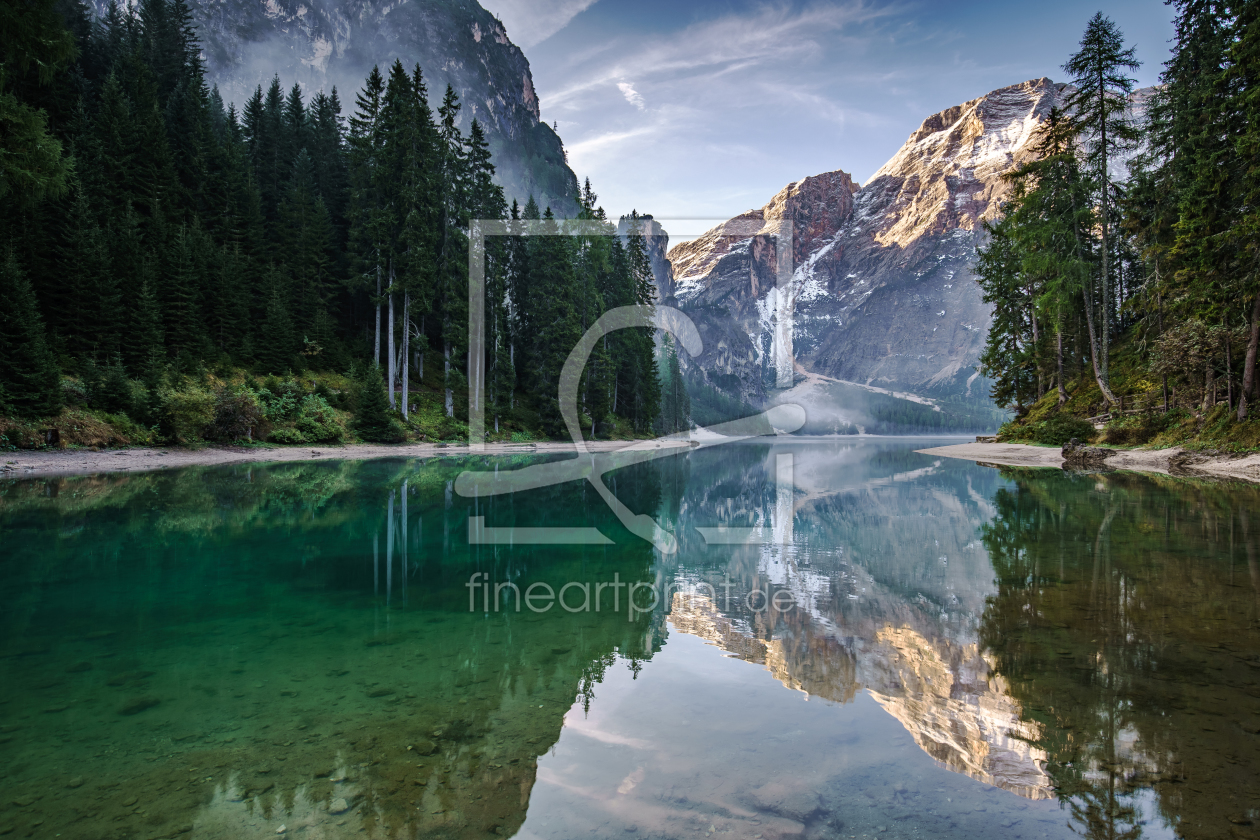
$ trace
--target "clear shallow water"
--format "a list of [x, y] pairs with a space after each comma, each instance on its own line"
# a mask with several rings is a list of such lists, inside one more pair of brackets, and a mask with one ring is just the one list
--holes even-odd
[[[623, 530], [596, 494], [578, 483], [473, 501], [452, 490], [463, 469], [510, 469], [531, 461], [519, 458], [324, 463], [14, 482], [0, 486], [0, 753], [4, 775], [0, 832], [37, 837], [176, 838], [295, 837], [1053, 837], [1256, 837], [1260, 816], [1260, 590], [1256, 488], [1172, 478], [996, 469], [915, 454], [925, 441], [734, 444], [658, 460], [614, 473], [617, 493], [634, 512], [650, 512], [677, 535], [679, 550], [667, 556]], [[641, 610], [611, 609], [606, 588], [600, 611], [516, 610], [509, 587], [487, 600], [466, 585], [475, 571], [496, 584], [638, 582]], [[598, 526], [611, 546], [469, 546], [468, 515], [495, 527]], [[709, 545], [695, 528], [747, 527], [778, 540], [770, 545]], [[786, 453], [794, 465], [790, 493], [774, 479]], [[662, 597], [649, 610], [648, 584]]]

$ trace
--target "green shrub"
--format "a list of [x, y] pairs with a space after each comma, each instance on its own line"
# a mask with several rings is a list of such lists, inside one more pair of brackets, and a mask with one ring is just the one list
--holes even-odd
[[199, 385], [188, 384], [177, 388], [165, 387], [158, 390], [162, 430], [167, 437], [179, 443], [186, 443], [200, 440], [206, 430], [214, 420], [216, 401], [215, 395]]
[[256, 433], [260, 436], [266, 421], [261, 404], [256, 394], [247, 388], [223, 388], [217, 393], [214, 418], [206, 433], [207, 438], [224, 442], [231, 442], [241, 440], [254, 440]]
[[384, 381], [378, 368], [370, 365], [362, 374], [359, 384], [357, 404], [357, 414], [353, 428], [364, 441], [394, 443], [405, 440], [405, 432], [394, 411], [389, 405]]
[[130, 445], [148, 445], [154, 443], [156, 435], [154, 429], [147, 428], [137, 423], [125, 414], [115, 414], [100, 412], [100, 418], [114, 428]]
[[111, 414], [132, 413], [134, 401], [132, 383], [121, 364], [114, 364], [102, 369], [100, 378], [95, 381], [91, 390], [90, 397], [92, 407]]
[[302, 444], [308, 442], [304, 435], [296, 429], [292, 428], [282, 427], [273, 430], [268, 436], [268, 440], [273, 443], [286, 444]]
[[438, 428], [438, 435], [441, 440], [445, 441], [467, 439], [469, 433], [467, 424], [462, 422], [457, 419], [452, 417], [444, 416], [439, 423]]
[[[73, 407], [87, 406], [90, 402], [89, 391], [90, 383], [63, 377], [60, 381], [62, 404]], [[85, 378], [90, 379], [90, 376]]]
[[345, 436], [345, 430], [334, 410], [323, 397], [317, 394], [312, 394], [304, 398], [301, 403], [295, 427], [307, 441], [324, 443], [341, 442]]
[[1146, 413], [1142, 414], [1117, 417], [1109, 421], [1104, 428], [1103, 439], [1106, 443], [1120, 445], [1139, 445], [1147, 443], [1168, 429], [1175, 417], [1168, 414]]
[[264, 416], [269, 421], [277, 424], [295, 420], [302, 400], [305, 395], [301, 387], [292, 381], [282, 382], [272, 378], [267, 381], [267, 386], [258, 391], [258, 397], [261, 404]]
[[1063, 414], [1059, 414], [1042, 421], [1021, 425], [1011, 421], [1001, 425], [998, 435], [1000, 441], [1023, 441], [1058, 446], [1064, 445], [1074, 438], [1083, 441], [1088, 441], [1094, 436], [1095, 430], [1092, 424], [1083, 419]]

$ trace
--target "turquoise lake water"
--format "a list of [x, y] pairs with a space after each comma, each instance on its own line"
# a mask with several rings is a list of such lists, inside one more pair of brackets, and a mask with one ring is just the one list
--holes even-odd
[[[609, 473], [609, 488], [632, 513], [650, 515], [669, 536], [667, 551], [629, 532], [590, 485], [578, 481], [486, 497], [461, 496], [461, 472], [508, 472], [565, 456], [487, 456], [243, 466], [0, 482], [0, 796], [0, 837], [156, 838], [862, 838], [1260, 838], [1260, 489], [1245, 484], [1151, 475], [996, 468], [915, 453], [932, 440], [810, 439], [687, 450]], [[595, 529], [601, 544], [528, 544], [546, 529]]]

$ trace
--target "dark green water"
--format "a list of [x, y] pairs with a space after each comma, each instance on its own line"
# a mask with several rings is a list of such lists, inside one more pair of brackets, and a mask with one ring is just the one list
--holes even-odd
[[[532, 461], [508, 457], [271, 465], [0, 483], [0, 768], [0, 835], [78, 838], [276, 838], [409, 837], [951, 837], [1260, 838], [1260, 492], [1251, 486], [1166, 477], [991, 468], [914, 453], [926, 440], [727, 445], [660, 459], [614, 472], [615, 492], [634, 513], [650, 513], [677, 537], [678, 551], [664, 555], [623, 528], [593, 490], [579, 483], [479, 499], [461, 498], [454, 482], [464, 469], [507, 471]], [[598, 527], [611, 545], [469, 545], [470, 514], [490, 528]], [[599, 609], [516, 609], [511, 586], [569, 587], [566, 606], [582, 606], [581, 587], [638, 583], [637, 610], [627, 609], [625, 588], [604, 587]], [[767, 545], [708, 545], [697, 528], [751, 528]], [[467, 585], [475, 572], [498, 587], [498, 597]], [[775, 479], [791, 454], [791, 483]]]

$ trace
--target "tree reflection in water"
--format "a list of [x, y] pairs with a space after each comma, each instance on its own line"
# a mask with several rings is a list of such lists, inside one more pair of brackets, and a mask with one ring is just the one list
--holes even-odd
[[998, 593], [989, 599], [981, 624], [981, 643], [994, 656], [995, 668], [1041, 734], [1035, 744], [1048, 755], [1047, 769], [1080, 834], [1096, 838], [1135, 838], [1143, 835], [1143, 801], [1153, 789], [1159, 816], [1187, 837], [1252, 837], [1260, 795], [1260, 738], [1260, 575], [1256, 547], [1260, 490], [1249, 485], [1116, 473], [1075, 473], [1011, 468], [1002, 471], [1015, 485], [995, 494], [996, 517], [981, 530], [998, 581]]

